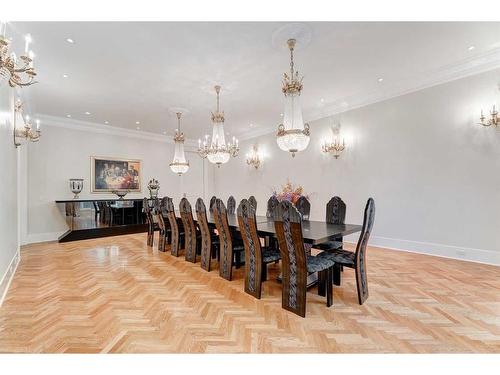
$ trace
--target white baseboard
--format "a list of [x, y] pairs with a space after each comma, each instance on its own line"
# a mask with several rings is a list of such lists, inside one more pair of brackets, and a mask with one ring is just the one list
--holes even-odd
[[10, 285], [16, 271], [18, 265], [20, 261], [20, 249], [18, 248], [7, 269], [0, 282], [0, 307], [1, 307], [6, 296]]
[[28, 234], [28, 235], [26, 239], [22, 244], [24, 245], [34, 243], [53, 241], [57, 240], [65, 231], [60, 231], [62, 232], [39, 233], [32, 234]]
[[469, 248], [439, 244], [422, 242], [405, 240], [389, 238], [377, 236], [371, 236], [368, 246], [384, 248], [402, 251], [436, 256], [474, 262], [500, 266], [500, 251]]

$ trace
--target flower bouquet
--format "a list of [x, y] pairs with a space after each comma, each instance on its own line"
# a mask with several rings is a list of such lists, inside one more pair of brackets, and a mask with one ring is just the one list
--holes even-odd
[[281, 187], [281, 191], [278, 192], [277, 189], [274, 189], [272, 194], [280, 201], [286, 200], [290, 202], [295, 205], [299, 198], [303, 196], [309, 200], [309, 196], [306, 194], [304, 194], [304, 190], [302, 186], [299, 185], [295, 186], [288, 180], [287, 183]]

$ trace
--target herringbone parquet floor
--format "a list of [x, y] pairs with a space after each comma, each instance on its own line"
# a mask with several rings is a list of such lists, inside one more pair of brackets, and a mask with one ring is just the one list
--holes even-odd
[[141, 234], [60, 244], [48, 243], [27, 246], [22, 249], [22, 259], [5, 301], [0, 310], [0, 352], [177, 352], [225, 353], [230, 352], [337, 352], [341, 353], [356, 352], [500, 352], [500, 281], [498, 267], [470, 263], [428, 256], [372, 248], [368, 248], [368, 270], [370, 297], [362, 307], [357, 304], [354, 276], [352, 270], [345, 270], [342, 287], [335, 287], [334, 306], [326, 308], [324, 297], [319, 297], [313, 288], [308, 295], [307, 317], [303, 319], [281, 309], [281, 286], [275, 279], [279, 269], [277, 265], [270, 267], [270, 281], [264, 283], [263, 298], [258, 301], [243, 292], [243, 269], [237, 271], [232, 282], [221, 279], [216, 270], [206, 273], [199, 266], [147, 247], [145, 234]]

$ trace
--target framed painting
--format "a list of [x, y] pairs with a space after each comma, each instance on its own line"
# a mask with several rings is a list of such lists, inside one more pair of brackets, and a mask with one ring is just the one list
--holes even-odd
[[91, 156], [91, 193], [105, 193], [112, 192], [116, 190], [127, 190], [131, 192], [141, 192], [141, 161], [139, 160], [112, 158], [110, 157], [99, 157]]

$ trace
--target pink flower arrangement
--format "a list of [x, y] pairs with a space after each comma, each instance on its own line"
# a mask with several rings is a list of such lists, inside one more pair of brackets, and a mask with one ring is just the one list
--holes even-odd
[[273, 190], [273, 195], [280, 201], [286, 200], [291, 202], [295, 204], [301, 196], [305, 196], [308, 200], [309, 198], [308, 194], [304, 194], [304, 190], [302, 186], [298, 185], [294, 187], [289, 180], [285, 185], [283, 185], [281, 191]]

